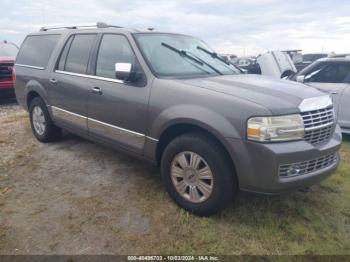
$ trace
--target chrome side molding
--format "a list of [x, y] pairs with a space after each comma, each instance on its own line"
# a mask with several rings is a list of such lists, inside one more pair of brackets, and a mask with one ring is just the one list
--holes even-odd
[[28, 68], [42, 70], [46, 69], [43, 67], [36, 66], [21, 64], [17, 64], [16, 62], [15, 66], [23, 67]]
[[120, 141], [125, 144], [132, 146], [139, 149], [142, 149], [145, 142], [146, 135], [122, 128], [106, 123], [94, 119], [88, 118], [88, 119], [87, 125], [89, 130], [93, 130], [94, 133], [99, 134], [113, 140]]
[[47, 106], [51, 107], [53, 116], [56, 118], [75, 124], [80, 127], [90, 129], [94, 132], [98, 134], [102, 135], [114, 140], [121, 141], [126, 144], [133, 146], [137, 148], [142, 149], [146, 138], [154, 142], [160, 141], [156, 139], [141, 133], [130, 130], [113, 125], [91, 118], [78, 114], [53, 106]]
[[57, 118], [62, 120], [67, 121], [76, 125], [80, 127], [85, 128], [87, 127], [87, 117], [71, 112], [54, 106], [51, 106], [53, 116]]
[[123, 84], [124, 82], [124, 81], [116, 79], [109, 78], [97, 76], [90, 75], [77, 73], [70, 72], [58, 70], [55, 70], [56, 73], [68, 75], [73, 76], [82, 77], [92, 79], [101, 80], [109, 82], [113, 82]]

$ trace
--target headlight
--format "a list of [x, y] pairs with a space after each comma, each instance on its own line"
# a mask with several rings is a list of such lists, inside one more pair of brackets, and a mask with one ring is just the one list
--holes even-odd
[[263, 142], [273, 142], [284, 141], [299, 140], [304, 138], [304, 125], [302, 117], [298, 114], [293, 115], [280, 116], [262, 117], [253, 117], [248, 120], [247, 135], [248, 139], [251, 140]]

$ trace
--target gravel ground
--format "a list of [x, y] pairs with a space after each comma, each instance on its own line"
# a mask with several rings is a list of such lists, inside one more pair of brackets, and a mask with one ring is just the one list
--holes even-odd
[[[65, 134], [62, 140], [58, 143], [42, 144], [36, 141], [32, 135], [28, 120], [27, 113], [14, 103], [6, 103], [0, 106], [0, 160], [0, 198], [1, 215], [0, 220], [0, 253], [11, 254], [42, 254], [59, 253], [63, 254], [108, 253], [119, 253], [125, 251], [131, 251], [132, 244], [121, 240], [121, 236], [130, 237], [130, 241], [137, 237], [150, 232], [154, 222], [144, 215], [147, 207], [147, 191], [153, 191], [155, 196], [164, 197], [157, 169], [151, 166], [128, 156], [120, 154], [71, 134]], [[154, 205], [152, 209], [163, 207]]]
[[57, 143], [43, 144], [35, 140], [30, 129], [27, 113], [11, 101], [1, 101], [0, 109], [0, 254], [180, 254], [306, 254], [350, 254], [350, 175], [350, 147], [348, 142], [342, 150], [342, 156], [346, 158], [337, 174], [313, 189], [310, 193], [297, 193], [274, 197], [267, 197], [247, 195], [240, 196], [223, 214], [209, 218], [199, 218], [189, 214], [175, 206], [166, 193], [161, 183], [158, 169], [139, 160], [68, 133]]

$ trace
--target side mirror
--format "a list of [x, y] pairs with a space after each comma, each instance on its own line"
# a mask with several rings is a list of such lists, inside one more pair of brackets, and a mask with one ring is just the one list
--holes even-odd
[[115, 66], [115, 73], [116, 79], [128, 82], [132, 81], [133, 75], [132, 68], [132, 64], [130, 63], [116, 63]]
[[296, 81], [300, 83], [304, 83], [305, 81], [305, 76], [304, 75], [300, 75], [296, 77]]

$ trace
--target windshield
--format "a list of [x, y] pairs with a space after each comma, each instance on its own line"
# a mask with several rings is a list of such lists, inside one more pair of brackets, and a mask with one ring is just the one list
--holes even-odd
[[220, 75], [237, 74], [241, 72], [233, 65], [225, 62], [222, 58], [216, 55], [204, 42], [189, 36], [171, 34], [153, 33], [136, 33], [134, 36], [141, 50], [152, 69], [159, 76], [174, 76], [172, 77], [191, 76]]
[[0, 44], [0, 56], [15, 57], [17, 55], [18, 51], [17, 47], [11, 44]]

